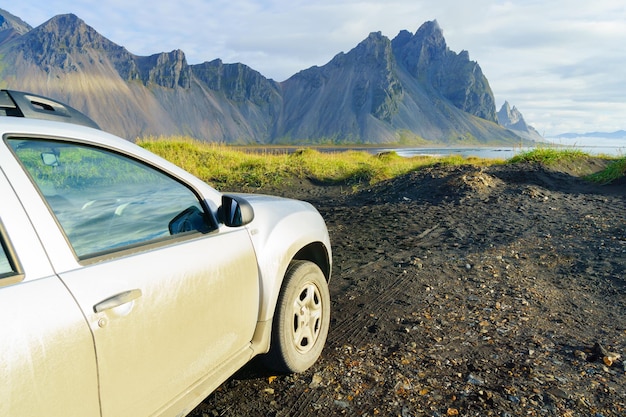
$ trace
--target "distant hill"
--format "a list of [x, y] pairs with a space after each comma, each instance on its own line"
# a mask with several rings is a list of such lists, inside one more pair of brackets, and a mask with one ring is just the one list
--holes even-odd
[[512, 131], [523, 138], [532, 141], [541, 142], [544, 138], [539, 134], [535, 128], [526, 123], [520, 111], [514, 106], [511, 108], [509, 103], [506, 100], [497, 114], [498, 121], [500, 125]]
[[619, 130], [614, 132], [590, 132], [581, 134], [579, 133], [565, 133], [554, 136], [554, 138], [570, 139], [581, 138], [592, 138], [615, 139], [626, 139], [626, 130]]
[[470, 60], [467, 52], [456, 53], [450, 50], [436, 21], [424, 23], [415, 34], [402, 30], [392, 41], [379, 33], [372, 33], [348, 53], [340, 53], [324, 66], [306, 69], [279, 83], [242, 64], [225, 64], [219, 59], [190, 66], [181, 50], [139, 57], [105, 38], [72, 13], [56, 16], [36, 28], [32, 28], [7, 12], [0, 10], [0, 85], [4, 88], [29, 91], [61, 100], [86, 113], [104, 129], [132, 140], [137, 136], [182, 134], [208, 141], [243, 144], [302, 143], [389, 143], [450, 145], [519, 144], [519, 134], [498, 125], [493, 93], [478, 63]]

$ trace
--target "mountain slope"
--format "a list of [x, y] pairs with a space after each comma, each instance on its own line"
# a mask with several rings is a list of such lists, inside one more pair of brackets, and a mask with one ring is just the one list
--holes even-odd
[[402, 65], [414, 78], [426, 86], [431, 87], [447, 99], [456, 107], [464, 111], [489, 121], [496, 122], [495, 107], [495, 102], [487, 80], [477, 63], [469, 60], [469, 54], [464, 50], [459, 55], [449, 50], [447, 46], [441, 30], [437, 22], [433, 21], [424, 23], [412, 37], [408, 31], [402, 31], [393, 41], [395, 54]]
[[378, 33], [373, 33], [348, 53], [340, 53], [324, 66], [306, 69], [279, 84], [242, 64], [224, 64], [219, 59], [190, 66], [181, 50], [144, 57], [134, 55], [102, 36], [75, 15], [59, 15], [33, 29], [0, 9], [0, 15], [7, 23], [0, 31], [0, 76], [1, 87], [30, 91], [64, 101], [89, 115], [104, 129], [130, 139], [138, 136], [184, 134], [204, 140], [232, 143], [282, 143], [305, 142], [364, 143], [435, 143], [445, 144], [516, 143], [520, 140], [515, 134], [497, 125], [493, 95], [477, 63], [470, 61], [467, 53], [456, 54], [447, 48], [442, 32], [436, 22], [426, 22], [414, 35], [404, 30], [392, 41]]
[[439, 143], [456, 145], [486, 143], [497, 140], [512, 143], [520, 140], [517, 136], [497, 125], [493, 95], [485, 78], [477, 63], [470, 61], [467, 53], [457, 54], [447, 48], [441, 30], [436, 22], [427, 22], [413, 35], [404, 30], [392, 41], [378, 33], [374, 33], [346, 54], [339, 54], [323, 67], [314, 67], [300, 72], [283, 83], [285, 106], [298, 112], [287, 112], [278, 124], [279, 130], [292, 140], [307, 138], [340, 138], [350, 142], [378, 143], [383, 142], [401, 142], [407, 137], [415, 141], [422, 139]]
[[24, 22], [19, 18], [11, 14], [0, 9], [0, 45], [17, 37], [26, 33], [32, 29], [31, 26]]
[[395, 138], [391, 124], [391, 120], [398, 111], [398, 102], [403, 94], [402, 86], [395, 73], [395, 65], [389, 40], [378, 33], [373, 33], [349, 53], [336, 55], [329, 63], [322, 67], [313, 67], [300, 72], [283, 82], [285, 113], [277, 125], [277, 131], [294, 140], [300, 140], [310, 138], [327, 138], [350, 142], [392, 142]]

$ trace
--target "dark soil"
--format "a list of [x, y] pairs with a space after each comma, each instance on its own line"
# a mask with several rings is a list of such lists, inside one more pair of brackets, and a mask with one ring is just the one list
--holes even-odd
[[502, 416], [626, 416], [626, 181], [604, 186], [587, 183], [577, 175], [601, 168], [601, 161], [590, 159], [585, 164], [555, 168], [522, 164], [493, 166], [489, 168], [436, 166], [353, 193], [347, 188], [298, 183], [278, 190], [255, 190], [307, 200], [317, 207], [327, 222], [333, 244], [332, 321], [327, 345], [319, 361], [304, 374], [272, 375], [251, 364], [224, 384], [193, 411], [192, 416]]

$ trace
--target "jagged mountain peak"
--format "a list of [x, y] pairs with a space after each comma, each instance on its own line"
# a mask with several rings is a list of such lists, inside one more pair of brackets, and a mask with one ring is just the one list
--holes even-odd
[[418, 29], [415, 34], [411, 34], [409, 31], [403, 30], [393, 39], [392, 44], [398, 58], [406, 68], [412, 71], [416, 75], [424, 71], [432, 61], [440, 59], [445, 55], [448, 50], [443, 33], [436, 20], [423, 23]]
[[508, 101], [505, 101], [501, 107], [497, 114], [498, 123], [502, 126], [514, 132], [524, 138], [535, 141], [540, 141], [543, 139], [539, 133], [531, 126], [527, 124], [521, 112], [514, 105], [512, 108]]
[[13, 15], [6, 10], [0, 9], [0, 31], [11, 29], [15, 30], [18, 34], [23, 34], [31, 30], [33, 28], [18, 17]]
[[524, 120], [523, 116], [515, 106], [511, 107], [508, 101], [505, 101], [500, 109], [497, 114], [499, 124], [508, 128], [517, 128], [523, 130], [528, 128]]
[[414, 37], [422, 40], [429, 39], [435, 43], [446, 48], [446, 44], [443, 32], [436, 19], [431, 21], [427, 21], [422, 24], [415, 33]]
[[45, 68], [75, 71], [81, 65], [90, 59], [85, 52], [90, 52], [96, 55], [103, 53], [109, 54], [113, 51], [125, 51], [125, 49], [117, 45], [103, 36], [77, 16], [73, 14], [62, 14], [52, 18], [18, 38], [12, 44], [12, 48], [22, 51], [25, 60], [31, 60], [40, 67]]
[[496, 113], [495, 102], [490, 86], [479, 65], [475, 61], [470, 61], [468, 51], [463, 51], [458, 54], [450, 50], [447, 45], [442, 30], [436, 20], [424, 22], [413, 36], [409, 32], [401, 31], [392, 42], [393, 51], [399, 65], [425, 86], [432, 89], [453, 103], [455, 107], [478, 117], [496, 123]]
[[366, 39], [361, 42], [360, 44], [376, 44], [380, 42], [384, 42], [389, 41], [387, 37], [383, 35], [381, 31], [377, 31], [375, 32], [371, 32]]
[[349, 60], [351, 58], [363, 64], [387, 67], [392, 56], [391, 41], [380, 32], [373, 32], [346, 55]]
[[62, 46], [66, 48], [75, 48], [92, 47], [97, 48], [101, 47], [103, 43], [112, 43], [98, 33], [95, 29], [88, 25], [76, 15], [70, 13], [55, 16], [42, 24], [30, 33], [42, 38], [55, 39], [51, 46]]

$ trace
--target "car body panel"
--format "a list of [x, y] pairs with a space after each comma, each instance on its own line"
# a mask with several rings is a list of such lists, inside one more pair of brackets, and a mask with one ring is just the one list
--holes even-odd
[[0, 415], [7, 416], [90, 416], [99, 415], [98, 378], [92, 337], [81, 313], [70, 294], [55, 275], [2, 288], [0, 296], [0, 372], [3, 376], [0, 407]]
[[[19, 255], [20, 272], [17, 281], [38, 279], [47, 276], [54, 275], [54, 271], [41, 244], [28, 216], [24, 213], [22, 205], [20, 201], [15, 194], [13, 189], [7, 179], [2, 168], [3, 165], [0, 165], [0, 195], [2, 199], [0, 218], [2, 228], [10, 238], [8, 242]], [[0, 286], [5, 285], [9, 282], [14, 283], [17, 279], [3, 278], [0, 282]], [[2, 144], [0, 141], [0, 164], [3, 164], [2, 157]]]
[[[256, 260], [254, 256], [248, 236], [244, 228], [207, 235], [144, 252], [86, 266], [59, 275], [77, 300], [89, 323], [94, 339], [99, 362], [108, 365], [100, 367], [100, 385], [103, 416], [138, 415], [150, 415], [165, 405], [167, 401], [192, 386], [217, 364], [227, 360], [233, 353], [248, 348], [255, 328], [259, 298]], [[140, 295], [121, 305], [96, 313], [93, 308], [104, 300], [121, 293], [139, 289]], [[151, 390], [138, 389], [148, 382]]]
[[100, 411], [95, 351], [92, 337], [81, 312], [70, 294], [54, 272], [31, 224], [4, 175], [0, 169], [0, 193], [2, 200], [0, 218], [3, 230], [2, 237], [11, 248], [18, 271], [15, 277], [0, 278], [0, 373], [3, 377], [0, 393], [0, 416], [26, 417], [38, 415], [55, 416], [79, 415], [84, 416], [99, 415]]
[[[327, 249], [327, 267], [320, 265], [321, 270], [327, 270], [327, 280], [329, 280], [332, 256], [330, 242], [324, 221], [314, 208], [307, 202], [263, 195], [240, 194], [253, 206], [256, 214], [255, 220], [247, 226], [251, 229], [251, 237], [254, 244], [261, 272], [265, 275], [260, 283], [264, 301], [259, 312], [259, 321], [270, 320], [273, 315], [279, 293], [282, 280], [271, 279], [273, 277], [283, 277], [287, 268], [297, 252], [307, 245], [318, 242]], [[284, 239], [287, 235], [291, 239]]]

